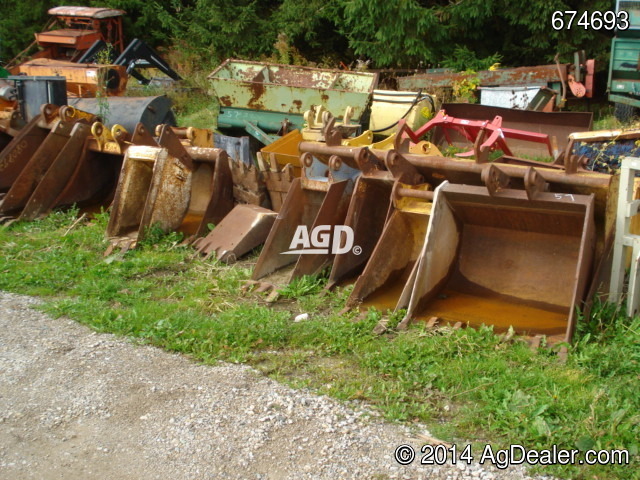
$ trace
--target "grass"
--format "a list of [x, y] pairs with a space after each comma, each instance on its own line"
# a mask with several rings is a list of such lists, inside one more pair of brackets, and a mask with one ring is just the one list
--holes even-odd
[[[55, 316], [68, 316], [99, 331], [124, 335], [210, 363], [220, 360], [246, 363], [279, 380], [297, 387], [307, 387], [343, 400], [364, 400], [392, 421], [426, 423], [435, 436], [462, 445], [473, 439], [478, 453], [487, 441], [501, 448], [516, 443], [529, 448], [549, 448], [554, 444], [562, 448], [629, 449], [634, 465], [548, 467], [540, 471], [571, 479], [639, 478], [637, 457], [640, 434], [640, 319], [628, 320], [609, 305], [598, 305], [592, 319], [579, 322], [577, 339], [564, 366], [550, 350], [531, 351], [523, 342], [502, 343], [490, 328], [428, 331], [418, 324], [406, 331], [377, 336], [371, 332], [382, 314], [372, 310], [361, 320], [354, 314], [339, 315], [348, 295], [348, 289], [326, 294], [323, 277], [306, 277], [283, 289], [281, 301], [272, 306], [256, 294], [239, 294], [241, 285], [250, 275], [250, 263], [231, 266], [193, 258], [193, 251], [180, 245], [178, 234], [166, 236], [151, 235], [140, 249], [104, 258], [106, 213], [93, 220], [73, 225], [77, 212], [55, 213], [43, 220], [0, 227], [0, 289], [45, 297], [44, 310]], [[298, 313], [309, 313], [308, 320], [294, 322]]]

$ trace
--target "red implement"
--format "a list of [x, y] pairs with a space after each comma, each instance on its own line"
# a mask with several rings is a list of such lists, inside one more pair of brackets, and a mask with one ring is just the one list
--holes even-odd
[[[470, 143], [475, 144], [481, 134], [481, 149], [502, 150], [505, 155], [513, 155], [505, 139], [510, 139], [534, 142], [546, 145], [550, 155], [554, 156], [549, 135], [545, 134], [502, 127], [502, 117], [497, 116], [491, 121], [472, 120], [457, 118], [448, 115], [444, 110], [440, 110], [431, 120], [414, 132], [406, 124], [405, 120], [400, 120], [398, 126], [403, 138], [409, 138], [413, 143], [418, 143], [425, 134], [437, 126], [443, 130], [446, 140], [451, 144], [447, 131], [454, 130], [464, 136]], [[475, 155], [474, 149], [456, 155], [459, 157], [469, 157]]]

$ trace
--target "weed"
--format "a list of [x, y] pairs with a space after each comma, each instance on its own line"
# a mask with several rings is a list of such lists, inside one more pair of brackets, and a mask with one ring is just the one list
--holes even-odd
[[320, 276], [304, 275], [305, 276], [293, 279], [289, 284], [282, 289], [280, 291], [281, 296], [285, 298], [290, 298], [294, 299], [313, 294], [319, 293], [326, 283], [326, 279]]
[[453, 82], [452, 91], [455, 101], [466, 103], [477, 103], [476, 91], [480, 83], [480, 79], [476, 71], [470, 70], [466, 70], [461, 73], [465, 75], [461, 80]]
[[175, 247], [183, 240], [183, 234], [179, 232], [166, 232], [158, 222], [145, 228], [145, 232], [143, 238], [140, 242], [140, 247], [146, 248], [153, 247], [161, 243]]
[[[110, 79], [107, 76], [109, 75], [110, 69], [105, 68], [100, 71], [98, 82], [98, 87], [95, 96], [98, 104], [99, 116], [104, 124], [109, 124], [109, 114], [110, 108], [108, 99], [107, 86]], [[95, 63], [102, 65], [112, 65], [114, 52], [112, 44], [108, 43], [105, 48], [99, 51], [96, 55]]]

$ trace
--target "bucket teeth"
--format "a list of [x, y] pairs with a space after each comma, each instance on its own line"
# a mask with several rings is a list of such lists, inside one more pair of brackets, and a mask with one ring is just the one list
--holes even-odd
[[265, 182], [264, 172], [260, 172], [254, 165], [248, 165], [240, 161], [230, 160], [231, 175], [233, 180], [233, 196], [237, 202], [265, 207], [269, 207], [267, 196], [267, 186]]

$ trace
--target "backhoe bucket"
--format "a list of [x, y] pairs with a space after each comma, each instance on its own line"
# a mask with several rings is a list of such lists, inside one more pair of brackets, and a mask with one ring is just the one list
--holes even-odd
[[70, 178], [86, 153], [85, 147], [87, 138], [90, 134], [90, 125], [83, 123], [76, 123], [73, 127], [68, 141], [59, 152], [36, 186], [20, 215], [18, 220], [32, 220], [47, 213], [55, 207], [58, 199], [68, 184]]
[[261, 151], [263, 158], [267, 159], [273, 169], [281, 170], [288, 164], [292, 164], [294, 171], [294, 177], [300, 177], [302, 166], [299, 159], [298, 144], [302, 141], [303, 137], [299, 130], [295, 129], [268, 145], [262, 148]]
[[335, 255], [332, 250], [335, 231], [333, 227], [343, 224], [346, 216], [353, 188], [353, 184], [351, 180], [345, 180], [331, 184], [313, 223], [309, 231], [312, 235], [317, 229], [331, 227], [330, 231], [324, 231], [329, 234], [327, 244], [326, 253], [320, 253], [300, 255], [298, 259], [291, 275], [291, 279], [300, 278], [306, 275], [317, 275], [334, 260]]
[[[171, 170], [164, 170], [163, 174], [168, 174], [170, 178], [162, 180], [163, 185], [179, 185], [179, 198], [169, 197], [161, 202], [177, 200], [177, 205], [181, 204], [183, 199], [182, 195], [187, 195], [188, 201], [188, 209], [179, 230], [188, 235], [203, 236], [208, 230], [208, 224], [217, 224], [233, 209], [233, 184], [228, 155], [224, 150], [206, 147], [184, 147], [179, 138], [168, 125], [163, 125], [158, 128], [158, 145], [167, 148], [170, 156], [175, 157], [174, 169], [178, 169], [173, 174]], [[163, 210], [168, 207], [163, 203], [158, 203], [157, 208]], [[184, 177], [184, 184], [175, 182], [181, 182]]]
[[[0, 206], [0, 213], [9, 214], [17, 212], [23, 209], [36, 188], [54, 162], [68, 147], [72, 143], [82, 142], [89, 132], [83, 129], [74, 129], [74, 124], [60, 120], [55, 125], [33, 154], [28, 160], [4, 197]], [[64, 162], [64, 157], [60, 157], [60, 161]]]
[[228, 156], [224, 150], [213, 148], [193, 148], [188, 149], [194, 160], [193, 178], [191, 188], [191, 198], [186, 216], [179, 230], [187, 234], [200, 237], [204, 235], [209, 231], [208, 225], [218, 225], [233, 208], [233, 184]]
[[413, 276], [414, 282], [409, 296], [408, 288], [401, 296], [398, 308], [407, 307], [407, 314], [399, 326], [404, 328], [411, 319], [467, 323], [471, 326], [493, 325], [497, 331], [503, 331], [512, 326], [517, 333], [548, 336], [548, 342], [565, 341], [570, 342], [575, 328], [576, 307], [580, 306], [586, 292], [595, 248], [594, 196], [538, 192], [530, 199], [525, 191], [502, 189], [489, 193], [488, 188], [445, 183], [437, 188], [424, 246]]
[[402, 291], [408, 281], [415, 264], [420, 255], [424, 243], [432, 205], [433, 193], [428, 184], [412, 186], [396, 183], [392, 192], [393, 210], [362, 274], [357, 280], [346, 306], [352, 308], [359, 305], [363, 308], [374, 307], [382, 311], [395, 309]]
[[362, 271], [374, 249], [383, 230], [390, 209], [393, 181], [390, 176], [386, 178], [375, 178], [360, 176], [356, 182], [344, 223], [348, 227], [352, 229], [354, 235], [353, 250], [335, 257], [327, 285], [328, 288], [332, 288], [343, 281], [354, 280]]
[[108, 237], [127, 238], [135, 242], [143, 239], [148, 228], [157, 224], [165, 232], [176, 230], [181, 225], [189, 206], [192, 177], [191, 171], [184, 166], [177, 158], [170, 156], [166, 148], [142, 146], [132, 146], [127, 149], [113, 204], [112, 211], [106, 233]]
[[35, 116], [32, 120], [19, 130], [17, 134], [0, 152], [0, 192], [7, 192], [21, 173], [23, 169], [47, 137], [51, 131], [51, 127], [50, 123], [54, 118], [58, 111], [58, 107], [51, 105], [42, 105], [42, 114]]
[[[335, 226], [343, 223], [350, 193], [349, 180], [323, 182], [315, 180], [310, 181], [304, 177], [295, 178], [273, 225], [253, 272], [252, 279], [257, 280], [297, 261], [301, 255], [297, 252], [287, 253], [297, 248], [292, 248], [292, 242], [299, 228], [304, 228], [311, 235], [314, 226], [321, 225]], [[310, 268], [315, 268], [320, 263], [324, 264], [330, 261], [331, 255], [327, 252], [322, 254], [322, 260], [314, 263]], [[306, 267], [302, 266], [296, 270], [298, 274]], [[304, 273], [315, 273], [310, 271]]]
[[76, 204], [81, 207], [96, 211], [96, 207], [107, 207], [112, 201], [122, 167], [124, 153], [130, 144], [151, 146], [155, 145], [153, 138], [145, 128], [137, 128], [131, 136], [122, 126], [116, 125], [109, 130], [99, 122], [94, 122], [91, 127], [92, 138], [88, 139], [72, 173], [68, 177], [67, 183], [63, 190], [51, 206], [51, 208]]
[[206, 236], [198, 239], [193, 244], [197, 251], [207, 257], [213, 254], [220, 262], [233, 263], [244, 255], [265, 242], [276, 218], [277, 214], [272, 211], [256, 205], [239, 204]]

